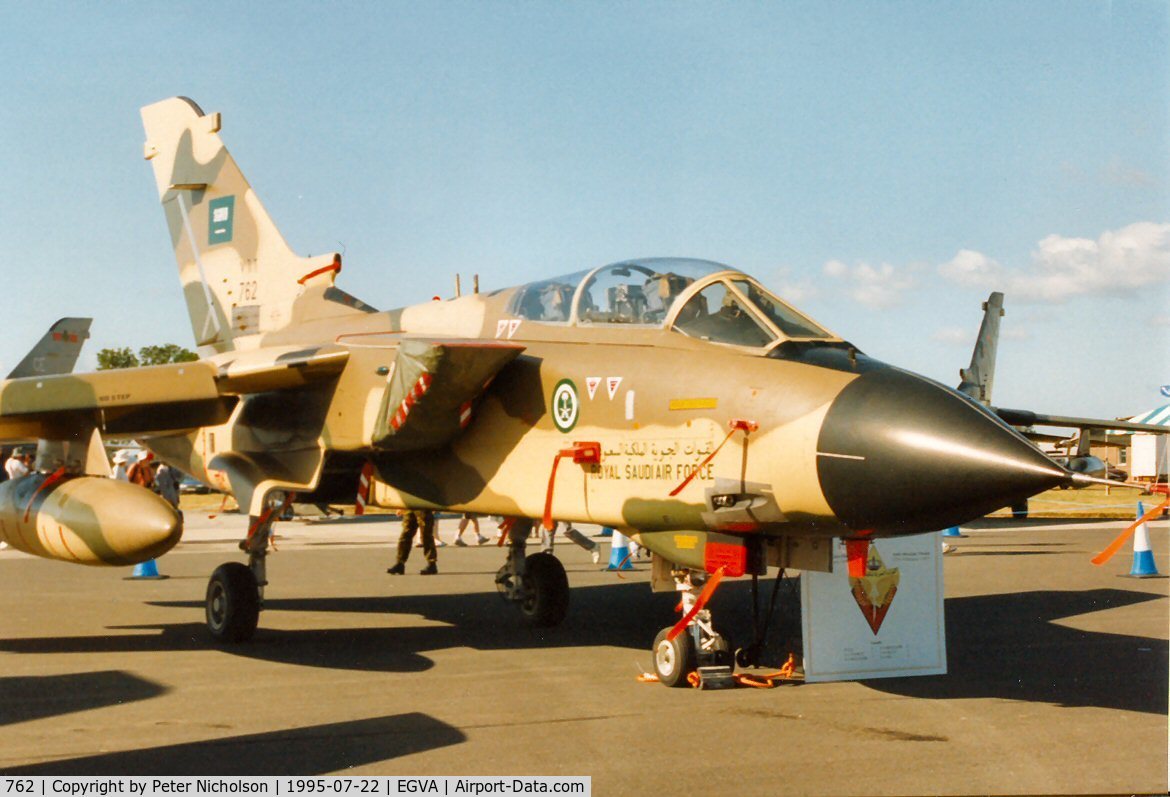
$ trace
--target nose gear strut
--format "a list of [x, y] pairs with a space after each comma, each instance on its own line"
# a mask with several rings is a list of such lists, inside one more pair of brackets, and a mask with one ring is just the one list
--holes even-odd
[[731, 654], [727, 640], [715, 630], [707, 604], [724, 575], [723, 567], [709, 575], [702, 571], [683, 568], [671, 571], [681, 599], [678, 608], [684, 615], [675, 625], [660, 631], [653, 644], [654, 673], [639, 677], [645, 681], [658, 681], [669, 687], [693, 686], [706, 689], [740, 686], [768, 687], [794, 679], [796, 662], [795, 655], [790, 654], [786, 663], [778, 672], [762, 675], [733, 672], [733, 666], [758, 667], [767, 639], [767, 630], [772, 624], [781, 585], [785, 579], [783, 569], [778, 574], [773, 587], [770, 605], [764, 623], [760, 622], [758, 576], [753, 574], [753, 637], [751, 643]]
[[710, 611], [705, 607], [721, 580], [724, 572], [722, 567], [709, 577], [705, 572], [688, 569], [672, 570], [683, 616], [673, 627], [665, 628], [657, 635], [653, 646], [655, 674], [663, 684], [672, 687], [689, 686], [688, 678], [693, 671], [697, 671], [701, 683], [709, 689], [733, 685], [731, 678], [731, 665], [733, 660], [727, 641], [713, 628]]

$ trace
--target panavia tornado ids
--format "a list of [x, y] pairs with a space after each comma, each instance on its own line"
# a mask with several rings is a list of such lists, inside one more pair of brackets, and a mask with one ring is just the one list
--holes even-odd
[[85, 564], [123, 565], [157, 556], [180, 539], [181, 521], [166, 502], [137, 485], [102, 478], [91, 454], [104, 436], [135, 437], [161, 459], [233, 495], [252, 518], [242, 547], [248, 561], [226, 563], [211, 575], [206, 594], [207, 624], [215, 639], [240, 642], [253, 635], [261, 609], [271, 525], [285, 501], [352, 502], [363, 467], [373, 467], [380, 502], [393, 507], [502, 515], [514, 519], [497, 585], [534, 624], [556, 624], [569, 603], [566, 572], [550, 554], [524, 552], [532, 524], [555, 519], [615, 526], [654, 552], [653, 582], [682, 592], [688, 631], [659, 634], [654, 655], [661, 680], [677, 685], [697, 656], [727, 660], [729, 646], [712, 627], [699, 590], [710, 576], [766, 575], [770, 566], [828, 570], [832, 537], [849, 540], [850, 562], [864, 565], [869, 540], [927, 532], [964, 522], [1054, 486], [1087, 479], [1055, 463], [971, 397], [907, 371], [875, 361], [738, 270], [715, 262], [669, 258], [631, 260], [507, 289], [381, 312], [337, 287], [340, 254], [303, 258], [292, 252], [220, 139], [221, 119], [182, 97], [143, 107], [146, 158], [153, 170], [201, 359], [194, 362], [95, 373], [17, 378], [0, 383], [0, 439], [39, 439], [36, 472], [17, 481], [0, 513], [0, 538], [28, 553]]

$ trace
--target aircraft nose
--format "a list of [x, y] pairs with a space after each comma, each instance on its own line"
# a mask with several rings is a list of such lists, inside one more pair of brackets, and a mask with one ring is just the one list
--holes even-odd
[[827, 503], [841, 521], [856, 531], [908, 533], [937, 530], [965, 522], [1068, 481], [1070, 475], [1008, 426], [971, 401], [937, 383], [896, 368], [884, 368], [863, 374], [844, 388], [829, 408], [818, 437], [818, 478]]

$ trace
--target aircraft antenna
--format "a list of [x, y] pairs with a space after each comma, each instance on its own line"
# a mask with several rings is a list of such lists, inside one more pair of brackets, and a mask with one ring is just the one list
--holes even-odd
[[460, 276], [457, 272], [454, 277], [455, 285], [455, 298], [459, 298], [461, 295], [461, 287]]

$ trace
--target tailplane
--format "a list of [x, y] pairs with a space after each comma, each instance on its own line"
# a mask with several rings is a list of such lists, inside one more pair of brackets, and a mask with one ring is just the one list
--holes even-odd
[[310, 258], [299, 257], [290, 249], [220, 138], [220, 113], [205, 114], [191, 99], [176, 97], [143, 107], [141, 113], [146, 133], [144, 156], [151, 162], [179, 268], [196, 343], [206, 353], [259, 347], [264, 333], [280, 330], [305, 317], [318, 318], [369, 311], [361, 302], [330, 301], [333, 282], [342, 265], [337, 252]]

